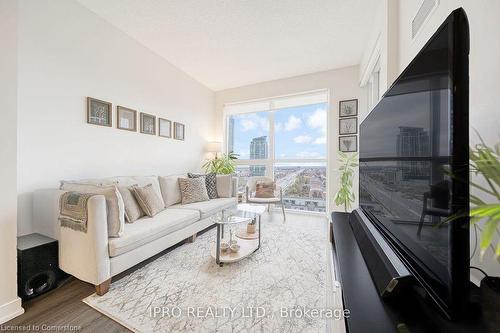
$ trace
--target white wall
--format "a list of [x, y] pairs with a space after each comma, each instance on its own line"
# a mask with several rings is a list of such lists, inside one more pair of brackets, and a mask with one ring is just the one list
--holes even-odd
[[398, 75], [399, 67], [399, 51], [398, 47], [399, 25], [399, 11], [398, 13], [399, 4], [398, 0], [381, 0], [378, 9], [374, 14], [375, 19], [372, 31], [360, 64], [360, 84], [364, 86], [372, 72], [377, 60], [379, 61], [380, 71], [379, 85], [382, 92], [387, 90]]
[[[500, 141], [500, 99], [498, 95], [500, 87], [499, 81], [500, 75], [500, 40], [495, 34], [499, 29], [500, 2], [496, 0], [475, 1], [465, 0], [439, 0], [439, 6], [432, 13], [414, 39], [411, 34], [411, 22], [423, 1], [415, 1], [401, 0], [396, 4], [392, 4], [398, 11], [398, 30], [397, 39], [392, 41], [392, 48], [397, 48], [397, 57], [390, 62], [390, 66], [397, 64], [399, 75], [420, 50], [450, 13], [456, 8], [463, 7], [468, 16], [470, 28], [470, 54], [469, 58], [470, 92], [469, 112], [470, 116], [470, 146], [479, 142], [478, 138], [472, 129], [476, 129], [487, 143], [493, 146]], [[500, 276], [500, 264], [493, 258], [490, 250], [480, 262], [477, 252], [470, 265], [479, 266], [489, 274]], [[379, 21], [374, 27], [373, 31], [384, 31], [386, 22]], [[482, 275], [473, 269], [470, 276], [474, 282], [478, 282]], [[374, 49], [371, 44], [366, 50], [363, 59], [367, 59]], [[475, 242], [473, 238], [474, 234], [471, 228], [471, 250]], [[387, 87], [391, 85], [396, 76], [388, 80]], [[475, 176], [474, 181], [482, 181]], [[364, 75], [362, 70], [360, 76]]]
[[22, 313], [21, 301], [17, 296], [17, 286], [16, 235], [17, 225], [16, 221], [17, 209], [17, 186], [16, 182], [17, 164], [16, 139], [17, 119], [17, 0], [0, 0], [0, 38], [1, 42], [0, 57], [0, 110], [2, 110], [2, 121], [0, 121], [0, 154], [1, 158], [0, 179], [2, 186], [0, 193], [0, 266], [2, 270], [0, 277], [0, 324], [1, 324]]
[[[214, 93], [75, 1], [55, 0], [24, 0], [20, 2], [19, 47], [19, 149], [18, 183], [19, 187], [19, 234], [31, 233], [37, 216], [32, 216], [32, 191], [40, 188], [57, 187], [60, 179], [76, 179], [124, 175], [166, 174], [198, 170], [203, 162], [203, 150], [205, 142], [213, 140], [214, 112]], [[179, 141], [116, 129], [116, 105], [120, 105], [186, 124], [186, 141]], [[87, 95], [113, 103], [113, 127], [109, 128], [86, 124], [86, 99]]]
[[[219, 135], [218, 140], [222, 140], [223, 134], [223, 112], [224, 104], [238, 102], [255, 99], [266, 98], [321, 89], [329, 89], [330, 95], [330, 107], [328, 114], [329, 127], [328, 140], [330, 144], [328, 155], [329, 173], [328, 171], [329, 181], [328, 187], [330, 195], [329, 202], [329, 210], [343, 211], [343, 207], [337, 207], [333, 201], [333, 196], [338, 190], [339, 165], [338, 160], [338, 106], [340, 100], [352, 99], [359, 98], [359, 110], [366, 110], [365, 104], [366, 100], [359, 85], [359, 66], [353, 66], [344, 68], [288, 78], [260, 83], [216, 92], [216, 131]], [[357, 197], [357, 180], [353, 187], [356, 193], [356, 201], [352, 207], [358, 206]], [[358, 116], [362, 119], [363, 113]]]

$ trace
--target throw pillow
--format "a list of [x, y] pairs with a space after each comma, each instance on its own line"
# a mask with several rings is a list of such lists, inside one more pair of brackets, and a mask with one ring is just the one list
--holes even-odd
[[132, 186], [131, 188], [137, 201], [142, 209], [148, 216], [152, 217], [160, 212], [165, 209], [163, 202], [157, 194], [152, 185], [153, 184], [149, 184], [143, 187], [136, 186]]
[[228, 198], [232, 197], [233, 187], [232, 181], [233, 175], [218, 175], [216, 176], [217, 182], [216, 180], [217, 193], [219, 198]]
[[[132, 187], [121, 186], [123, 187], [117, 187], [122, 197], [124, 202], [125, 212], [125, 218], [127, 223], [132, 223], [145, 215], [145, 214], [138, 203], [133, 193]], [[136, 184], [131, 186], [137, 186]]]
[[216, 183], [216, 174], [214, 173], [210, 173], [205, 175], [201, 174], [198, 174], [188, 173], [188, 177], [190, 178], [194, 178], [205, 177], [205, 183], [208, 195], [210, 199], [214, 199], [218, 198], [217, 188]]
[[101, 194], [105, 196], [107, 209], [107, 215], [108, 237], [120, 237], [123, 232], [125, 221], [125, 214], [124, 203], [121, 195], [116, 186], [112, 185], [101, 186], [89, 184], [84, 184], [70, 183], [66, 182], [66, 183], [61, 184], [61, 190], [85, 193]]
[[208, 201], [209, 198], [205, 184], [205, 180], [204, 177], [200, 177], [196, 178], [179, 178], [179, 185], [181, 193], [181, 204], [185, 204], [203, 201]]
[[260, 198], [273, 198], [274, 196], [274, 191], [276, 187], [274, 182], [258, 181], [256, 184], [256, 190], [255, 197]]
[[159, 177], [159, 181], [161, 189], [161, 193], [166, 207], [176, 204], [181, 202], [181, 196], [178, 179], [181, 177], [185, 177], [187, 175], [174, 175]]

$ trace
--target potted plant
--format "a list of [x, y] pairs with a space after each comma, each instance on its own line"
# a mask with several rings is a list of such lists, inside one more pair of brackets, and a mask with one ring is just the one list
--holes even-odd
[[[470, 201], [471, 205], [470, 212], [470, 222], [476, 229], [480, 231], [480, 240], [479, 244], [481, 257], [482, 258], [488, 248], [491, 248], [497, 260], [500, 260], [500, 241], [494, 248], [493, 244], [494, 234], [500, 235], [500, 144], [497, 143], [494, 148], [487, 145], [480, 136], [481, 143], [470, 148], [470, 171], [473, 175], [482, 177], [484, 181], [484, 185], [472, 180], [470, 182], [471, 186], [477, 190], [477, 194], [470, 194]], [[458, 214], [447, 219], [446, 222], [450, 222], [464, 215]], [[481, 221], [482, 226], [478, 226]]]
[[339, 151], [341, 166], [339, 169], [340, 173], [340, 187], [338, 191], [335, 196], [334, 201], [336, 205], [340, 206], [344, 206], [344, 211], [347, 212], [351, 208], [351, 204], [355, 201], [355, 195], [352, 190], [352, 183], [353, 177], [355, 170], [354, 168], [358, 166], [358, 154], [348, 154]]
[[230, 153], [215, 157], [206, 161], [203, 166], [204, 170], [208, 173], [223, 174], [234, 174], [236, 170], [236, 165], [235, 161], [239, 155], [234, 153], [235, 152], [230, 152]]
[[247, 233], [252, 234], [254, 234], [256, 231], [256, 219], [254, 219], [249, 223], [247, 225]]

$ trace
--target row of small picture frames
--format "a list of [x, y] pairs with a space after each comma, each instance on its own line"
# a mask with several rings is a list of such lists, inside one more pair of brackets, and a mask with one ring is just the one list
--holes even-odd
[[357, 149], [358, 118], [357, 120], [358, 112], [358, 101], [356, 98], [351, 100], [344, 100], [339, 102], [339, 150], [343, 152], [357, 152], [358, 148]]
[[[157, 135], [161, 137], [170, 138], [181, 140], [185, 140], [185, 125], [177, 122], [173, 122], [173, 132], [172, 129], [172, 121], [158, 117], [158, 123], [155, 116], [147, 113], [140, 112], [140, 120], [139, 127], [140, 133], [152, 135]], [[89, 97], [87, 97], [87, 123], [102, 126], [112, 127], [112, 103]], [[116, 128], [130, 131], [137, 132], [137, 111], [132, 109], [121, 106], [117, 106]]]

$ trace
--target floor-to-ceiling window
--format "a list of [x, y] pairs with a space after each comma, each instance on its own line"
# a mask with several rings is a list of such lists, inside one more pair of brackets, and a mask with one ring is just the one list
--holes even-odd
[[239, 154], [237, 170], [239, 180], [240, 190], [244, 189], [247, 179], [252, 176], [264, 176], [272, 177], [283, 190], [285, 208], [289, 209], [322, 212], [326, 211], [327, 185], [327, 124], [328, 94], [326, 90], [249, 102], [225, 105], [226, 134], [226, 150]]

